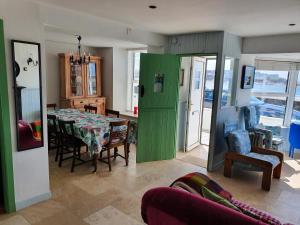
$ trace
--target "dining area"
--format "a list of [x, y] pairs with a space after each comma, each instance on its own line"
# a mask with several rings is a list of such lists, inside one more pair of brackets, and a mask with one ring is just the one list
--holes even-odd
[[107, 165], [109, 171], [112, 171], [112, 161], [119, 157], [124, 159], [124, 164], [128, 167], [130, 149], [129, 148], [131, 143], [135, 143], [136, 138], [135, 121], [132, 121], [119, 117], [120, 113], [118, 111], [107, 109], [105, 111], [105, 115], [97, 114], [97, 108], [90, 105], [84, 105], [84, 111], [72, 108], [57, 109], [56, 104], [47, 104], [48, 140], [48, 147], [49, 151], [53, 150], [55, 153], [55, 160], [60, 168], [66, 160], [71, 162], [70, 172], [74, 172], [76, 167], [84, 164], [89, 163], [93, 166], [92, 172], [97, 172], [99, 162]]

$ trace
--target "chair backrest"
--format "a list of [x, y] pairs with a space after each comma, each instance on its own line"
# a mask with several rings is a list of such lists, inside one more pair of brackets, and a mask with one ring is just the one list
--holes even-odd
[[89, 112], [92, 113], [97, 114], [97, 107], [89, 105], [84, 105], [85, 112]]
[[57, 120], [55, 115], [47, 115], [48, 127], [48, 133], [53, 133], [57, 134], [58, 132]]
[[224, 124], [224, 137], [228, 137], [229, 133], [231, 132], [239, 129], [239, 126], [237, 121], [226, 121]]
[[258, 107], [260, 106], [247, 106], [243, 108], [245, 109], [244, 110], [245, 126], [246, 130], [253, 128], [255, 128], [259, 123], [260, 117], [260, 113]]
[[224, 137], [226, 138], [228, 146], [230, 151], [236, 152], [242, 154], [246, 154], [250, 152], [251, 150], [251, 143], [248, 131], [239, 129], [239, 126], [237, 121], [226, 121], [224, 124]]
[[244, 130], [237, 130], [230, 132], [228, 135], [229, 151], [235, 152], [241, 154], [248, 154], [251, 150], [251, 143], [248, 131]]
[[291, 123], [290, 128], [289, 137], [289, 141], [291, 145], [295, 148], [300, 149], [300, 124], [295, 123]]
[[115, 117], [119, 118], [120, 112], [118, 111], [113, 110], [109, 109], [106, 109], [105, 112], [106, 116]]
[[47, 104], [47, 109], [51, 109], [51, 107], [54, 111], [56, 109], [57, 105], [54, 103], [50, 103], [52, 104]]
[[110, 139], [108, 145], [113, 145], [124, 144], [126, 143], [128, 138], [129, 128], [130, 122], [127, 120], [124, 120], [120, 121], [114, 121], [110, 122]]
[[73, 142], [75, 141], [75, 136], [74, 125], [75, 121], [70, 121], [58, 120], [59, 127], [60, 131], [60, 135], [62, 140], [62, 143], [64, 143], [64, 141]]

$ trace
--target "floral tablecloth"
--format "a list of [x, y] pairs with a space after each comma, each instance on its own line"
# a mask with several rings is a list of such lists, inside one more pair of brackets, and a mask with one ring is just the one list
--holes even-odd
[[[121, 121], [125, 119], [119, 118], [107, 117], [102, 115], [89, 113], [85, 112], [81, 112], [75, 109], [58, 109], [60, 110], [48, 111], [48, 115], [55, 115], [57, 119], [68, 121], [75, 121], [74, 126], [74, 131], [76, 137], [81, 139], [84, 143], [86, 143], [88, 147], [91, 154], [97, 153], [101, 148], [104, 145], [109, 142], [109, 135], [110, 131], [109, 122], [114, 121]], [[136, 130], [137, 126], [135, 121], [135, 125], [131, 123], [130, 127], [129, 138], [128, 143], [136, 143]]]

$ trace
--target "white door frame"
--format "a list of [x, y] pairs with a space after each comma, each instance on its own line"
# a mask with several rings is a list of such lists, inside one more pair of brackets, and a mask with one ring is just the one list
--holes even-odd
[[[184, 148], [185, 152], [193, 149], [201, 144], [201, 134], [202, 124], [203, 104], [203, 100], [205, 84], [206, 68], [206, 59], [199, 56], [192, 56], [191, 59], [190, 75], [189, 84], [189, 94], [188, 101], [187, 114], [186, 131], [185, 146]], [[193, 78], [194, 66], [194, 61], [197, 60], [197, 59], [202, 62], [204, 63], [203, 72], [203, 73], [200, 79], [201, 79], [201, 88], [200, 86], [201, 93], [200, 100], [201, 98], [200, 107], [199, 118], [198, 137], [199, 137], [198, 141], [194, 144], [190, 146], [186, 146], [188, 145], [189, 129], [190, 111], [192, 105], [191, 102], [192, 82]]]

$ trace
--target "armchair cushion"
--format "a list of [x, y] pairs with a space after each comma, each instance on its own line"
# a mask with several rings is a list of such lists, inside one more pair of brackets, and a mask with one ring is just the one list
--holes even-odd
[[251, 149], [251, 144], [248, 131], [244, 130], [237, 130], [230, 132], [228, 136], [229, 150], [230, 151], [242, 154], [246, 154], [250, 153]]
[[170, 187], [179, 188], [183, 189], [189, 192], [203, 196], [202, 189], [202, 187], [204, 187], [218, 195], [225, 199], [230, 200], [232, 196], [229, 192], [225, 190], [217, 183], [204, 174], [197, 172], [193, 172], [195, 173], [190, 173], [184, 176], [179, 178], [173, 182], [170, 186]]
[[217, 203], [223, 205], [227, 207], [235, 210], [241, 212], [239, 209], [228, 200], [220, 196], [206, 188], [207, 187], [202, 186], [202, 193], [204, 198], [208, 199]]
[[[244, 155], [246, 156], [257, 159], [265, 161], [271, 163], [273, 168], [274, 168], [280, 163], [280, 159], [277, 156], [273, 155], [261, 154], [253, 152], [251, 152], [247, 154]], [[248, 163], [246, 163], [238, 161], [234, 161], [233, 165], [238, 167], [244, 170], [251, 171], [257, 171], [255, 172], [263, 171], [263, 169], [262, 168], [252, 164]]]
[[277, 156], [273, 155], [269, 155], [256, 153], [255, 152], [251, 152], [247, 154], [248, 157], [249, 155], [249, 157], [258, 159], [269, 162], [270, 163], [271, 163], [273, 168], [277, 166], [280, 162], [280, 160]]

